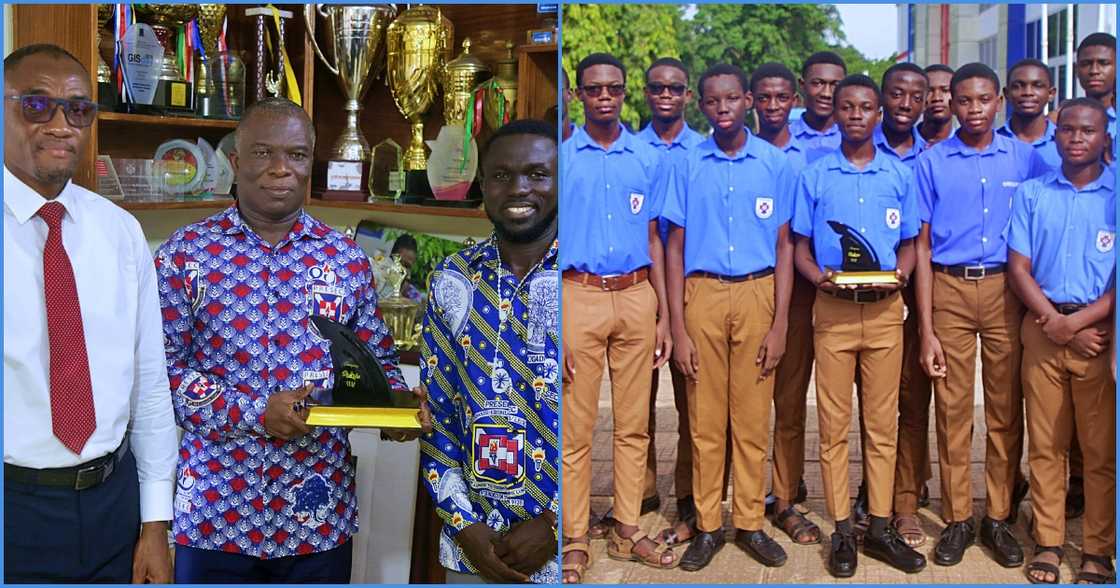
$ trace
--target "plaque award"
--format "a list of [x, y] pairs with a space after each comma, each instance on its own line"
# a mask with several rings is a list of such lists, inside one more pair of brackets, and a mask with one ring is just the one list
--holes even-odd
[[393, 391], [379, 362], [352, 330], [342, 324], [325, 317], [316, 315], [310, 318], [313, 330], [330, 342], [330, 355], [335, 378], [332, 389], [312, 393], [316, 404], [310, 408], [307, 424], [318, 426], [421, 429], [418, 417], [418, 403], [410, 393], [401, 394]]
[[151, 106], [156, 93], [164, 53], [164, 49], [152, 28], [148, 24], [136, 23], [128, 27], [121, 42], [123, 66], [122, 68], [124, 84], [130, 108]]
[[193, 112], [193, 92], [190, 85], [184, 78], [177, 63], [176, 38], [176, 31], [197, 15], [197, 6], [190, 4], [137, 4], [136, 8], [137, 14], [146, 18], [151, 26], [164, 50], [155, 92], [152, 103], [152, 110], [160, 114], [188, 114]]
[[831, 281], [838, 285], [855, 285], [864, 286], [894, 284], [898, 284], [898, 278], [895, 271], [883, 271], [879, 258], [873, 247], [858, 231], [843, 223], [829, 220], [828, 225], [839, 236], [843, 259], [840, 271], [835, 274]]
[[390, 138], [386, 138], [371, 149], [368, 188], [371, 199], [385, 201], [396, 201], [404, 190], [405, 177], [403, 166], [403, 151], [400, 145]]
[[[365, 187], [369, 180], [369, 143], [359, 129], [359, 114], [362, 101], [372, 79], [376, 78], [382, 67], [383, 34], [397, 10], [391, 5], [363, 6], [319, 5], [308, 5], [305, 11], [306, 29], [316, 55], [333, 74], [346, 101], [346, 127], [333, 144], [325, 171], [326, 189], [316, 190], [317, 196], [327, 200], [341, 200], [366, 201]], [[314, 12], [319, 14], [324, 24], [324, 52], [315, 36]]]

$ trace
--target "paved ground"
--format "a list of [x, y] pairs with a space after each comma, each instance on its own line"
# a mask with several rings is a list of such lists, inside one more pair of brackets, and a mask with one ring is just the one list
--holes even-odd
[[[584, 579], [589, 583], [636, 584], [723, 583], [837, 583], [826, 571], [827, 545], [794, 546], [787, 536], [767, 522], [764, 530], [783, 545], [790, 558], [782, 568], [767, 568], [757, 563], [732, 543], [733, 531], [727, 534], [728, 543], [707, 568], [698, 572], [656, 570], [639, 564], [614, 561], [606, 556], [606, 541], [593, 541], [592, 546], [593, 565]], [[856, 583], [1026, 583], [1023, 568], [1005, 569], [994, 563], [979, 544], [969, 549], [960, 565], [945, 568], [931, 564], [920, 574], [907, 575], [875, 560], [860, 556], [858, 572], [850, 581]], [[660, 512], [646, 514], [641, 520], [641, 527], [652, 536], [675, 520], [672, 471], [676, 450], [676, 413], [667, 369], [663, 369], [657, 402], [658, 489], [663, 501]], [[604, 382], [593, 453], [592, 511], [602, 513], [610, 506], [612, 488], [610, 431], [611, 415], [609, 389]], [[818, 433], [814, 391], [810, 386], [805, 475], [809, 493], [809, 518], [822, 527], [826, 542], [832, 522], [826, 519], [818, 457]], [[934, 475], [930, 483], [931, 505], [919, 512], [928, 537], [926, 545], [920, 549], [928, 558], [943, 525], [940, 518], [939, 482], [935, 436], [931, 420], [930, 440]], [[977, 518], [983, 514], [983, 438], [985, 431], [981, 407], [977, 406], [973, 444], [973, 488]], [[1080, 556], [1081, 520], [1072, 521], [1067, 529], [1066, 557], [1062, 567], [1063, 580], [1068, 582], [1074, 577]], [[1034, 544], [1028, 537], [1029, 497], [1024, 503], [1015, 531], [1028, 553]], [[851, 436], [853, 484], [858, 483], [861, 456], [853, 425]], [[724, 527], [731, 530], [729, 503], [724, 502]], [[677, 556], [683, 555], [684, 547], [678, 547]]]

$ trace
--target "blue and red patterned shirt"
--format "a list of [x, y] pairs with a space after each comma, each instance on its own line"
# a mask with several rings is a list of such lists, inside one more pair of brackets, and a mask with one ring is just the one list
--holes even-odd
[[[434, 431], [421, 438], [421, 473], [444, 523], [440, 538], [440, 563], [447, 568], [464, 573], [478, 573], [453, 539], [461, 529], [481, 521], [501, 534], [517, 523], [540, 516], [546, 509], [558, 512], [559, 451], [558, 406], [560, 375], [557, 246], [555, 241], [543, 259], [521, 281], [501, 262], [494, 237], [447, 257], [433, 272], [423, 332], [421, 378], [428, 391]], [[534, 583], [559, 583], [561, 566], [554, 559], [529, 577]]]
[[311, 314], [325, 315], [349, 326], [382, 363], [393, 389], [406, 390], [392, 339], [377, 310], [376, 291], [368, 258], [356, 243], [302, 211], [287, 237], [274, 247], [244, 223], [235, 205], [205, 220], [179, 229], [159, 248], [156, 257], [170, 385], [176, 420], [185, 431], [180, 445], [173, 529], [177, 544], [268, 559], [328, 550], [346, 542], [357, 529], [355, 470], [346, 429], [313, 427], [310, 434], [288, 442], [266, 435], [263, 418], [270, 394], [311, 384], [329, 391], [334, 381], [328, 342], [308, 327]]

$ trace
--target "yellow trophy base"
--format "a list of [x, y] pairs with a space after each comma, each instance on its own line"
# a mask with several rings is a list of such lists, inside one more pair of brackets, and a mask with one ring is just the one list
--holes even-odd
[[365, 428], [409, 429], [418, 430], [422, 427], [417, 418], [418, 409], [414, 408], [349, 407], [345, 406], [315, 406], [310, 409], [310, 413], [306, 422], [310, 425], [322, 426]]
[[833, 277], [831, 281], [838, 285], [863, 285], [886, 284], [896, 284], [899, 282], [897, 274], [892, 271], [859, 271], [857, 272], [837, 272]]

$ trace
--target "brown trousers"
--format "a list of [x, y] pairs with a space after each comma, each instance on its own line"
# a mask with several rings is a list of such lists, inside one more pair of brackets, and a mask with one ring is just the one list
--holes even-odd
[[772, 492], [779, 499], [790, 503], [796, 496], [798, 485], [803, 476], [805, 448], [805, 433], [807, 409], [807, 396], [814, 358], [813, 347], [812, 309], [816, 288], [798, 273], [794, 282], [790, 311], [785, 354], [776, 371], [774, 390], [774, 421], [772, 480]]
[[[1037, 315], [1029, 312], [1022, 322], [1023, 359], [1022, 364], [1022, 385], [1025, 398], [1029, 443], [1028, 454], [1031, 476], [1031, 492], [1034, 516], [1033, 536], [1038, 545], [1059, 546], [1065, 542], [1065, 512], [1067, 459], [1075, 426], [1082, 450], [1084, 467], [1085, 511], [1083, 522], [1083, 551], [1090, 554], [1111, 556], [1115, 551], [1115, 466], [1116, 405], [1115, 388], [1109, 372], [1110, 355], [1107, 350], [1091, 360], [1050, 341], [1036, 323]], [[1110, 320], [1097, 326], [1111, 331]]]
[[568, 537], [583, 537], [588, 531], [591, 477], [591, 450], [605, 359], [610, 373], [613, 417], [614, 517], [623, 524], [634, 525], [638, 523], [648, 437], [647, 425], [651, 370], [656, 340], [657, 297], [648, 281], [620, 291], [609, 292], [565, 280], [562, 290], [564, 314], [562, 333], [566, 348], [575, 356], [575, 379], [563, 391], [563, 534]]
[[1019, 372], [1021, 356], [1020, 334], [1023, 306], [1006, 284], [1004, 273], [977, 280], [969, 280], [934, 271], [933, 290], [933, 329], [942, 346], [947, 366], [947, 376], [934, 381], [936, 424], [942, 488], [943, 518], [946, 522], [969, 521], [973, 515], [971, 484], [971, 445], [974, 422], [974, 397], [977, 336], [980, 340], [985, 417], [987, 428], [985, 471], [988, 516], [997, 520], [1006, 519], [1010, 512], [1010, 502], [1023, 447], [1023, 405]]
[[739, 529], [760, 530], [764, 519], [764, 479], [774, 378], [759, 381], [761, 369], [755, 362], [761, 344], [771, 325], [774, 314], [774, 276], [736, 283], [724, 283], [707, 277], [688, 277], [685, 284], [685, 326], [699, 357], [698, 380], [688, 382], [688, 406], [693, 455], [693, 493], [698, 515], [698, 526], [701, 531], [711, 532], [722, 528], [721, 500], [725, 476], [724, 452], [729, 434], [732, 440], [733, 494], [732, 500], [733, 524]]
[[860, 409], [863, 415], [866, 440], [865, 467], [869, 498], [869, 509], [872, 515], [886, 517], [891, 515], [898, 430], [898, 387], [902, 362], [903, 300], [896, 294], [878, 302], [861, 304], [818, 292], [814, 307], [814, 346], [816, 361], [817, 404], [820, 435], [820, 458], [826, 503], [830, 515], [837, 521], [849, 518], [851, 507], [849, 496], [849, 431], [852, 418], [853, 389], [857, 365], [860, 373], [863, 398]]
[[897, 514], [913, 514], [917, 512], [921, 489], [932, 476], [929, 448], [929, 418], [932, 393], [932, 383], [920, 364], [920, 342], [918, 317], [912, 288], [908, 288], [902, 292], [904, 301], [909, 309], [903, 328], [903, 359], [899, 395], [899, 413], [897, 455], [895, 474], [894, 509]]

